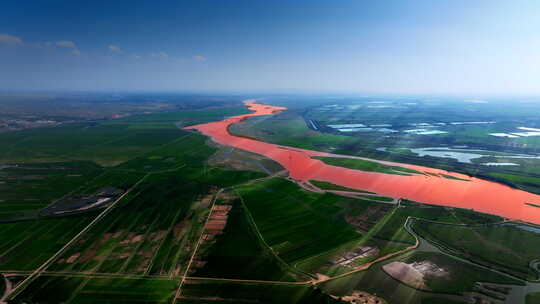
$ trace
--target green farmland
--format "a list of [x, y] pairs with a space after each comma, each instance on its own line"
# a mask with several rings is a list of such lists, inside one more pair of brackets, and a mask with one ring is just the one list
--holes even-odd
[[[539, 277], [536, 262], [540, 254], [533, 249], [538, 239], [536, 227], [504, 222], [502, 218], [469, 210], [430, 205], [348, 188], [317, 180], [306, 183], [292, 180], [281, 165], [260, 155], [217, 144], [197, 132], [182, 130], [182, 126], [213, 121], [248, 112], [243, 106], [134, 115], [112, 120], [98, 120], [0, 134], [0, 167], [0, 298], [5, 287], [2, 273], [16, 290], [8, 297], [9, 303], [264, 303], [346, 304], [344, 298], [362, 292], [376, 296], [390, 304], [406, 297], [412, 303], [466, 303], [465, 292], [489, 300], [499, 300]], [[294, 112], [251, 119], [231, 127], [232, 132], [298, 147], [339, 152], [344, 148], [352, 149], [363, 139], [310, 129], [296, 107]], [[416, 288], [387, 274], [382, 267], [392, 262], [424, 265], [427, 260], [450, 274], [443, 276], [425, 274], [424, 288]], [[368, 160], [331, 157], [319, 157], [327, 164], [363, 171], [407, 175], [427, 173]], [[502, 178], [533, 187], [535, 180], [515, 174], [503, 175], [491, 171], [493, 178]], [[503, 293], [481, 287], [489, 283], [504, 284]], [[394, 148], [392, 153], [414, 157], [406, 148]], [[526, 301], [534, 303], [535, 294], [529, 294]]]
[[129, 303], [154, 304], [169, 303], [174, 296], [177, 285], [177, 280], [142, 278], [95, 278], [80, 276], [69, 277], [55, 276], [41, 276], [30, 285], [25, 290], [13, 303], [119, 303]]
[[[489, 225], [477, 227], [470, 227], [452, 226], [436, 224], [419, 221], [414, 224], [414, 228], [419, 234], [435, 243], [440, 245], [443, 249], [454, 252], [466, 258], [524, 279], [533, 280], [538, 280], [538, 272], [530, 266], [532, 262], [536, 261], [540, 255], [538, 233], [534, 229], [528, 226], [516, 224], [509, 224]], [[494, 246], [500, 249], [496, 252], [489, 249]]]
[[74, 217], [53, 219], [44, 219], [29, 221], [23, 221], [12, 223], [2, 223], [0, 233], [0, 270], [33, 270], [39, 267], [49, 258], [86, 226], [88, 225], [96, 214], [89, 214], [87, 215]]

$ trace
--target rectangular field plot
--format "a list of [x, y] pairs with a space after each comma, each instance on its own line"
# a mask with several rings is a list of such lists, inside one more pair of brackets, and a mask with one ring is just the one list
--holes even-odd
[[0, 270], [33, 270], [37, 268], [58, 251], [78, 233], [91, 222], [97, 213], [91, 213], [84, 216], [65, 218], [33, 220], [14, 223], [0, 223]]
[[140, 184], [104, 218], [86, 233], [48, 269], [55, 270], [85, 272], [142, 274], [172, 276], [183, 274], [187, 260], [189, 260], [201, 230], [216, 189], [209, 185], [185, 180], [181, 178], [179, 172], [174, 171], [166, 173], [151, 175]]
[[178, 284], [177, 280], [163, 279], [137, 278], [87, 278], [83, 276], [74, 277], [52, 276], [40, 276], [34, 281], [12, 301], [9, 303], [112, 303], [121, 303], [125, 304], [138, 303], [150, 304], [169, 303], [173, 297]]

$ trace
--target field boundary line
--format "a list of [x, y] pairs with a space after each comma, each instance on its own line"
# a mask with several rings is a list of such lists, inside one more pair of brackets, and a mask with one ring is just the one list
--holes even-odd
[[[173, 231], [174, 227], [177, 223], [179, 217], [183, 210], [180, 207], [171, 222], [167, 231], [167, 232], [163, 238], [159, 243], [159, 244], [152, 257], [152, 259], [148, 265], [144, 273], [142, 273], [146, 276], [148, 276], [154, 266], [156, 258], [168, 237]], [[169, 277], [168, 275], [165, 277]]]
[[216, 194], [214, 197], [210, 210], [206, 219], [204, 223], [203, 228], [200, 235], [187, 266], [183, 276], [181, 278], [178, 289], [177, 290], [172, 301], [172, 304], [176, 304], [178, 298], [181, 294], [181, 291], [186, 279], [186, 275], [187, 275], [193, 261], [200, 245], [202, 242], [204, 234], [208, 221], [209, 221], [216, 202], [219, 196], [222, 193], [223, 189], [222, 187]]
[[115, 201], [110, 205], [93, 220], [58, 251], [38, 268], [28, 277], [12, 290], [12, 292], [8, 295], [7, 299], [12, 300], [16, 296], [22, 291], [41, 273], [55, 260], [62, 254], [76, 241], [85, 233], [90, 230], [93, 226], [108, 214], [122, 199], [134, 189], [143, 181], [144, 181], [149, 174], [146, 174], [135, 184], [127, 191], [123, 194]]
[[[148, 229], [144, 232], [143, 241], [139, 242], [135, 247], [130, 253], [130, 255], [124, 262], [121, 267], [118, 271], [118, 273], [125, 273], [126, 269], [136, 255], [143, 246], [144, 245], [148, 245], [144, 243], [150, 238], [148, 237], [151, 232], [151, 230], [161, 218], [157, 215], [153, 222], [149, 225]], [[116, 245], [112, 251], [110, 253], [107, 258], [111, 255], [118, 246]], [[130, 230], [131, 232], [131, 227]]]
[[262, 246], [266, 248], [282, 266], [289, 271], [295, 274], [309, 277], [314, 278], [311, 274], [302, 271], [298, 269], [286, 262], [280, 257], [276, 254], [274, 250], [267, 244], [264, 238], [260, 232], [256, 223], [249, 209], [245, 203], [242, 196], [236, 188], [233, 189], [237, 194], [240, 199], [242, 206], [244, 209], [248, 218], [250, 225], [254, 230], [257, 237], [262, 244]]

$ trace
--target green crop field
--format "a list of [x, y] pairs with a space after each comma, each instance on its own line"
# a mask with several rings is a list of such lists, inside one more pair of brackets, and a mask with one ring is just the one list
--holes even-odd
[[[414, 224], [415, 231], [427, 239], [439, 244], [445, 249], [458, 254], [466, 258], [499, 270], [504, 271], [521, 278], [529, 280], [534, 280], [538, 279], [538, 272], [534, 270], [530, 267], [530, 263], [537, 260], [540, 256], [540, 238], [534, 228], [518, 224], [508, 224], [490, 225], [475, 227], [469, 227], [446, 225], [419, 221]], [[498, 247], [497, 251], [490, 250]]]
[[232, 209], [229, 214], [226, 227], [222, 235], [217, 236], [217, 240], [213, 243], [207, 245], [200, 249], [199, 253], [206, 262], [204, 266], [196, 271], [194, 275], [198, 277], [206, 277], [263, 280], [284, 281], [293, 280], [292, 274], [288, 273], [287, 266], [280, 263], [258, 238], [255, 229], [250, 223], [245, 209], [238, 198], [232, 202]]
[[400, 207], [387, 217], [380, 222], [373, 230], [374, 236], [384, 239], [389, 240], [414, 244], [415, 240], [413, 236], [404, 228], [407, 218], [411, 217], [443, 222], [461, 224], [478, 224], [496, 222], [503, 219], [495, 216], [477, 213], [467, 210], [455, 208], [448, 208], [437, 206], [421, 204], [409, 201], [402, 200]]
[[[103, 123], [87, 123], [67, 124], [55, 127], [34, 129], [5, 133], [0, 133], [0, 161], [5, 163], [83, 160], [93, 161], [101, 165], [111, 166], [121, 163], [185, 136], [186, 132], [179, 130], [174, 124], [180, 121], [184, 121], [184, 125], [194, 124], [223, 119], [228, 116], [246, 113], [246, 109], [242, 107], [227, 107], [207, 111], [203, 110], [135, 116]], [[154, 123], [150, 128], [148, 123]]]
[[[290, 263], [304, 259], [331, 249], [335, 247], [361, 237], [361, 235], [357, 233], [341, 219], [331, 217], [340, 210], [335, 204], [340, 198], [331, 194], [324, 195], [309, 193], [300, 189], [291, 182], [275, 178], [263, 182], [239, 187], [238, 192], [243, 202], [249, 211], [263, 238], [276, 254], [285, 261]], [[259, 199], [264, 196], [264, 200]]]
[[87, 271], [113, 273], [129, 273], [179, 275], [178, 270], [183, 269], [191, 254], [192, 248], [191, 244], [199, 237], [203, 220], [212, 197], [210, 185], [183, 180], [177, 170], [165, 173], [151, 175], [140, 184], [103, 220], [80, 238], [78, 242], [56, 261], [51, 269], [75, 271]]
[[157, 146], [165, 144], [184, 135], [176, 129], [162, 129], [140, 130], [128, 129], [126, 125], [80, 124], [75, 124], [49, 128], [24, 130], [12, 133], [0, 133], [0, 160], [7, 163], [20, 162], [32, 162], [82, 160], [93, 161], [101, 165], [114, 165], [130, 159], [146, 151], [153, 150]]
[[146, 303], [148, 304], [169, 303], [174, 296], [175, 290], [178, 284], [177, 280], [165, 279], [139, 278], [95, 278], [80, 276], [69, 277], [55, 276], [42, 276], [37, 279], [12, 301], [12, 303], [115, 303]]
[[96, 214], [93, 213], [85, 215], [73, 217], [53, 219], [43, 219], [0, 224], [0, 269], [5, 270], [33, 270], [37, 268], [69, 241], [80, 231], [89, 224]]
[[[373, 238], [372, 228], [392, 209], [393, 205], [360, 199], [346, 198], [331, 194], [320, 194], [307, 192], [288, 181], [274, 178], [254, 184], [238, 187], [237, 190], [263, 239], [278, 257], [296, 268], [307, 273], [320, 272], [331, 276], [350, 271], [352, 268], [334, 264], [342, 256], [363, 246], [374, 248], [377, 253], [366, 257], [355, 259], [351, 266], [358, 266], [371, 261], [381, 256], [404, 249], [406, 245], [397, 243], [391, 244], [385, 240]], [[256, 199], [265, 196], [264, 200]]]
[[169, 143], [152, 150], [152, 151], [130, 160], [118, 166], [119, 169], [134, 170], [147, 172], [151, 172], [174, 169], [184, 166], [201, 166], [205, 160], [217, 150], [205, 144], [208, 139], [201, 135], [186, 132], [186, 131], [177, 130], [176, 132], [182, 136]]

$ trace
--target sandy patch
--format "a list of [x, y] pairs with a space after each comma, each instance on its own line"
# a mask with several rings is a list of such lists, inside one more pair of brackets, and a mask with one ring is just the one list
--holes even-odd
[[76, 253], [72, 255], [65, 261], [68, 263], [72, 263], [79, 258], [81, 254], [80, 253]]
[[132, 243], [136, 243], [142, 241], [143, 237], [143, 235], [137, 235], [133, 237], [130, 242]]
[[417, 289], [429, 290], [426, 285], [424, 281], [424, 275], [419, 271], [410, 265], [403, 262], [393, 262], [383, 266], [384, 271], [395, 279], [405, 284], [413, 287]]
[[408, 264], [403, 262], [393, 262], [383, 266], [383, 270], [392, 277], [408, 285], [418, 289], [429, 290], [429, 289], [426, 285], [425, 279], [427, 276], [432, 277], [441, 277], [448, 276], [449, 272], [445, 269], [428, 260], [424, 260]]

